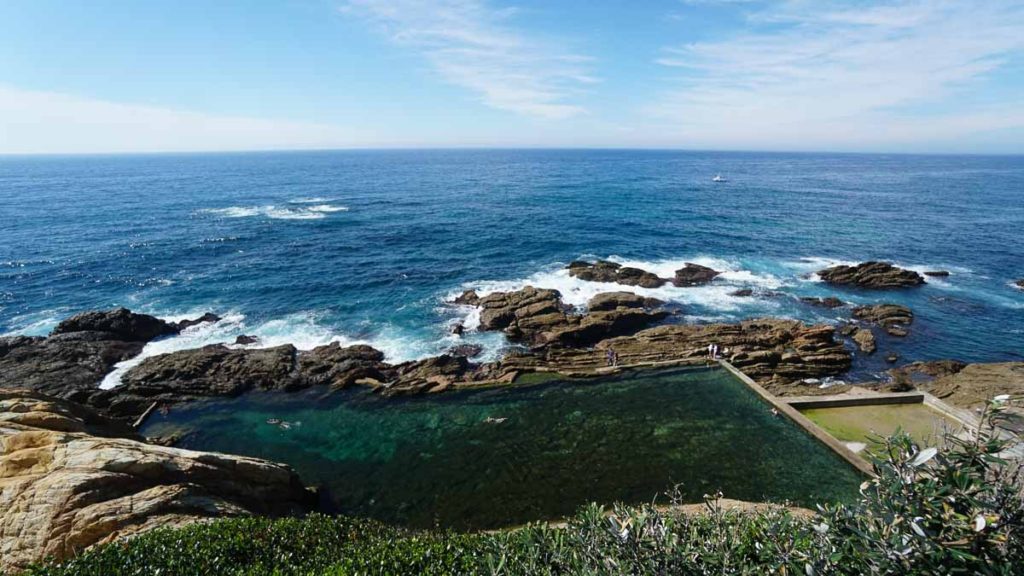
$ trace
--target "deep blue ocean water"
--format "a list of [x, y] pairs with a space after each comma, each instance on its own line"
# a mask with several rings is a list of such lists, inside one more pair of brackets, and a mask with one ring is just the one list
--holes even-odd
[[[572, 304], [615, 286], [578, 282], [560, 271], [568, 261], [584, 257], [608, 258], [669, 275], [685, 261], [704, 263], [727, 272], [710, 287], [635, 290], [681, 303], [689, 323], [770, 315], [833, 323], [850, 312], [806, 307], [796, 296], [833, 294], [855, 303], [890, 301], [908, 304], [918, 316], [908, 339], [882, 339], [881, 351], [897, 350], [903, 361], [946, 358], [980, 361], [1024, 360], [1024, 292], [1011, 286], [1024, 272], [1024, 157], [713, 153], [657, 151], [491, 151], [358, 151], [182, 155], [0, 158], [0, 333], [45, 334], [60, 319], [81, 310], [117, 306], [176, 318], [213, 310], [226, 320], [147, 347], [147, 354], [257, 334], [264, 346], [292, 341], [304, 349], [333, 340], [373, 343], [395, 361], [439, 353], [455, 343], [447, 327], [470, 316], [468, 310], [444, 306], [444, 300], [464, 288], [503, 289], [530, 284], [561, 289]], [[917, 270], [944, 269], [952, 273], [919, 289], [891, 292], [858, 292], [828, 288], [809, 274], [827, 264], [882, 258]], [[467, 338], [485, 344], [492, 358], [504, 344], [500, 335], [470, 333]], [[884, 368], [880, 355], [856, 360], [857, 378]], [[728, 295], [743, 286], [761, 291], [755, 299]], [[716, 172], [729, 178], [725, 184], [710, 181]]]

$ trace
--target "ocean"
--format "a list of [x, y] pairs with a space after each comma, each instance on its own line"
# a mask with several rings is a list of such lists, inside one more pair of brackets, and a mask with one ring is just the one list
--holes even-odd
[[[514, 289], [528, 284], [559, 289], [568, 303], [583, 305], [591, 295], [617, 287], [570, 279], [563, 269], [571, 259], [605, 258], [669, 276], [688, 260], [724, 271], [712, 285], [691, 288], [627, 289], [677, 303], [685, 313], [675, 321], [714, 322], [773, 315], [833, 324], [849, 317], [849, 309], [819, 309], [800, 302], [798, 297], [835, 295], [851, 303], [894, 302], [911, 306], [917, 317], [907, 338], [881, 337], [876, 356], [857, 355], [850, 380], [869, 380], [888, 367], [881, 357], [893, 350], [905, 361], [953, 358], [970, 361], [1024, 360], [1024, 292], [1012, 284], [1024, 275], [1024, 157], [748, 153], [586, 150], [433, 150], [0, 158], [0, 334], [45, 334], [61, 319], [83, 310], [118, 306], [175, 319], [213, 311], [224, 319], [148, 345], [144, 355], [232, 340], [239, 334], [257, 335], [262, 347], [291, 342], [303, 350], [333, 341], [373, 344], [394, 362], [439, 354], [458, 342], [448, 331], [458, 321], [473, 327], [473, 311], [444, 304], [463, 289]], [[830, 264], [883, 259], [919, 271], [941, 269], [951, 273], [916, 289], [876, 292], [837, 289], [822, 284], [812, 273]], [[485, 346], [484, 359], [498, 358], [507, 344], [501, 335], [468, 332], [465, 339]], [[730, 295], [739, 288], [754, 288], [754, 298]], [[728, 182], [711, 181], [720, 172]]]

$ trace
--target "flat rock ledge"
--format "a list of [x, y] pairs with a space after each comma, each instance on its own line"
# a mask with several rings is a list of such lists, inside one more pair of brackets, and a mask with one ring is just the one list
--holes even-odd
[[837, 285], [845, 285], [868, 289], [887, 289], [918, 286], [925, 283], [924, 277], [915, 271], [903, 269], [886, 262], [870, 261], [851, 266], [839, 265], [818, 271], [817, 275], [826, 283]]
[[315, 507], [317, 495], [303, 487], [296, 474], [287, 466], [258, 459], [162, 447], [144, 443], [122, 423], [108, 419], [89, 408], [31, 390], [1, 388], [0, 393], [0, 573], [15, 572], [47, 557], [65, 559], [91, 546], [162, 527], [178, 526], [218, 517], [257, 514], [275, 516], [303, 513]]
[[903, 337], [908, 334], [908, 326], [912, 324], [914, 319], [913, 313], [908, 307], [895, 304], [876, 304], [855, 307], [852, 312], [855, 318], [882, 327], [890, 336]]
[[676, 270], [672, 278], [662, 278], [651, 272], [631, 267], [624, 267], [617, 263], [603, 260], [599, 260], [595, 262], [573, 261], [567, 266], [570, 276], [589, 281], [610, 283], [647, 288], [657, 288], [669, 283], [677, 287], [688, 287], [706, 285], [722, 273], [708, 267], [693, 263], [685, 262], [683, 268]]

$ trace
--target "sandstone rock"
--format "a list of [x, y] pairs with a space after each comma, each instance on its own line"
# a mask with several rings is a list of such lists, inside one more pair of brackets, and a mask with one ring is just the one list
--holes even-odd
[[866, 354], [873, 354], [876, 350], [876, 341], [874, 335], [870, 329], [862, 328], [858, 328], [854, 333], [852, 337], [853, 341], [857, 344], [859, 349]]
[[630, 292], [606, 292], [595, 295], [588, 303], [588, 310], [592, 312], [601, 311], [613, 310], [617, 308], [648, 308], [650, 309], [657, 308], [665, 303], [655, 298], [643, 297]]
[[859, 264], [855, 266], [839, 265], [822, 270], [817, 273], [822, 280], [831, 284], [856, 286], [861, 288], [880, 289], [917, 286], [925, 283], [924, 278], [916, 272], [899, 268], [885, 262], [870, 261]]
[[315, 506], [316, 496], [304, 488], [290, 467], [257, 459], [149, 445], [138, 440], [119, 423], [110, 421], [86, 407], [28, 390], [0, 389], [0, 572], [15, 572], [47, 557], [66, 559], [93, 545], [163, 527], [183, 525], [212, 518], [252, 514], [276, 516], [303, 513]]
[[625, 267], [613, 262], [599, 260], [593, 263], [581, 261], [574, 261], [567, 266], [570, 275], [588, 281], [616, 283], [626, 285], [654, 288], [662, 286], [666, 281], [652, 273], [632, 267]]
[[874, 305], [857, 306], [853, 310], [853, 316], [864, 321], [879, 325], [888, 333], [893, 336], [902, 337], [907, 335], [906, 326], [912, 324], [914, 317], [912, 311], [905, 306], [893, 304], [878, 304]]
[[480, 327], [484, 330], [503, 330], [510, 339], [537, 345], [557, 344], [577, 346], [587, 346], [606, 338], [632, 332], [665, 318], [669, 313], [659, 310], [655, 311], [647, 310], [651, 306], [657, 305], [658, 301], [622, 292], [600, 294], [591, 300], [590, 305], [596, 308], [583, 315], [569, 314], [557, 291], [537, 289], [529, 286], [519, 291], [493, 293], [481, 299]]
[[[956, 371], [938, 376], [932, 380], [918, 383], [917, 387], [926, 391], [956, 406], [967, 408], [976, 408], [985, 404], [997, 395], [1006, 394], [1016, 397], [1024, 396], [1024, 362], [1006, 362], [1002, 363], [990, 363], [968, 364]], [[958, 363], [953, 363], [953, 368]]]
[[687, 287], [707, 284], [721, 273], [705, 266], [687, 262], [682, 269], [676, 270], [672, 283], [678, 287]]
[[845, 303], [841, 300], [835, 297], [824, 297], [826, 298], [814, 297], [801, 297], [800, 301], [806, 304], [814, 306], [832, 309], [845, 306]]

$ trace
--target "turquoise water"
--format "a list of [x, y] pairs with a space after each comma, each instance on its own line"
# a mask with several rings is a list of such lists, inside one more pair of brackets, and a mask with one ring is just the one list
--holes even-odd
[[[87, 308], [118, 306], [175, 318], [213, 310], [226, 318], [222, 323], [197, 329], [148, 350], [146, 354], [233, 340], [239, 334], [257, 334], [267, 346], [291, 341], [304, 349], [333, 340], [371, 343], [396, 361], [438, 354], [456, 343], [447, 333], [450, 323], [466, 320], [467, 310], [442, 306], [446, 297], [465, 288], [512, 289], [528, 284], [560, 289], [571, 304], [584, 304], [592, 293], [619, 287], [576, 281], [560, 269], [580, 257], [612, 258], [669, 276], [687, 260], [725, 271], [711, 286], [637, 291], [678, 304], [685, 312], [673, 322], [731, 321], [761, 315], [786, 316], [816, 322], [836, 322], [850, 311], [804, 306], [797, 297], [834, 294], [851, 302], [893, 301], [910, 306], [918, 317], [907, 339], [880, 337], [879, 350], [900, 352], [903, 361], [950, 358], [972, 361], [1024, 360], [1024, 293], [1010, 283], [1024, 274], [1024, 156], [1003, 157], [585, 150], [439, 150], [0, 158], [0, 333], [45, 334], [59, 319]], [[806, 275], [833, 262], [887, 259], [920, 270], [943, 268], [952, 274], [911, 291], [878, 293], [830, 288]], [[855, 377], [867, 378], [886, 367], [881, 354], [855, 357]], [[501, 335], [469, 332], [466, 337], [483, 345], [491, 359], [506, 345]], [[732, 296], [740, 288], [756, 289], [756, 298]], [[710, 181], [717, 172], [729, 177], [727, 184]]]
[[[721, 489], [726, 497], [749, 500], [791, 501], [805, 506], [853, 497], [862, 478], [846, 462], [784, 418], [773, 416], [768, 406], [723, 369], [676, 369], [630, 373], [591, 382], [567, 381], [402, 399], [383, 399], [360, 389], [329, 395], [315, 391], [299, 394], [260, 394], [175, 408], [167, 415], [154, 414], [142, 429], [147, 436], [192, 429], [179, 446], [263, 457], [293, 465], [307, 482], [322, 485], [339, 511], [417, 527], [441, 526], [463, 529], [491, 528], [569, 515], [588, 502], [668, 502], [667, 493], [675, 486], [685, 501], [694, 502]], [[271, 417], [289, 422], [291, 428], [266, 423]]]

